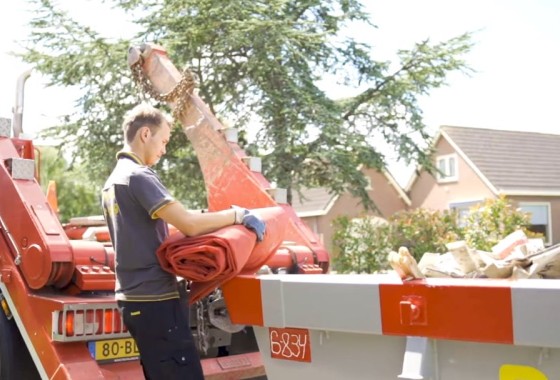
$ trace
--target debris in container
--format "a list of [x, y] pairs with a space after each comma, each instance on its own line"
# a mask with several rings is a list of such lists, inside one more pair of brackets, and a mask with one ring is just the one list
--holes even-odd
[[528, 242], [528, 238], [522, 230], [517, 230], [507, 236], [492, 247], [492, 252], [493, 256], [497, 259], [505, 259], [514, 251], [516, 247], [524, 245]]
[[542, 239], [529, 239], [522, 231], [518, 230], [504, 238], [493, 247], [491, 252], [479, 250], [474, 247], [469, 247], [465, 241], [457, 241], [446, 244], [448, 251], [444, 254], [429, 252], [424, 253], [418, 263], [406, 247], [400, 247], [398, 253], [393, 251], [389, 254], [388, 259], [391, 266], [403, 280], [431, 277], [478, 278], [490, 278], [533, 279], [537, 278], [556, 279], [560, 278], [560, 244], [545, 248]]
[[410, 253], [406, 247], [399, 247], [398, 253], [393, 251], [389, 253], [388, 259], [391, 266], [399, 275], [403, 279], [409, 279], [424, 278], [425, 276], [420, 270], [416, 261]]

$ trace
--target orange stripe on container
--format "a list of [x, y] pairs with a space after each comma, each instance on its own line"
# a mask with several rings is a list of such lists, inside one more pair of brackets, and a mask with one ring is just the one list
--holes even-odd
[[380, 293], [382, 329], [384, 335], [402, 335], [479, 342], [487, 342], [513, 344], [513, 330], [511, 289], [506, 283], [469, 279], [469, 283], [459, 280], [455, 282], [446, 278], [445, 281], [433, 281], [419, 280], [398, 284], [380, 284]]
[[262, 305], [261, 284], [258, 278], [251, 276], [238, 276], [227, 282], [222, 285], [222, 290], [227, 307], [232, 323], [237, 324], [241, 324], [263, 326], [264, 324]]

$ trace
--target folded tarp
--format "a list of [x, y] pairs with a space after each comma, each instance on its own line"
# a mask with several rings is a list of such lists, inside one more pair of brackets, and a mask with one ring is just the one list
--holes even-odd
[[190, 303], [193, 303], [209, 294], [222, 284], [239, 274], [253, 274], [269, 260], [278, 248], [284, 239], [285, 226], [289, 219], [281, 207], [270, 207], [251, 210], [266, 222], [266, 231], [263, 241], [257, 243], [255, 233], [240, 225], [226, 227], [211, 233], [194, 237], [188, 237], [178, 232], [171, 235], [163, 242], [157, 252], [158, 260], [164, 270], [191, 281]]

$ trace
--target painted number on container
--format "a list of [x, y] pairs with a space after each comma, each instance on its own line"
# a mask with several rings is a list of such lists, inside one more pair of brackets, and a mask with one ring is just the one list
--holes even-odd
[[543, 373], [536, 369], [532, 367], [527, 366], [515, 365], [506, 364], [501, 366], [499, 380], [549, 380]]
[[305, 362], [311, 362], [311, 352], [309, 330], [305, 329], [287, 328], [270, 328], [269, 330], [271, 358]]

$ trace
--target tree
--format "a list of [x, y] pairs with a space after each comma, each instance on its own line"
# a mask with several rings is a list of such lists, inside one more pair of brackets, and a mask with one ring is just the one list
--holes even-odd
[[[135, 15], [143, 31], [135, 40], [156, 41], [166, 48], [177, 67], [189, 66], [198, 78], [200, 93], [213, 112], [242, 131], [258, 126], [257, 136], [244, 147], [251, 153], [262, 156], [265, 176], [290, 192], [305, 187], [325, 186], [337, 193], [347, 190], [362, 199], [366, 207], [374, 206], [364, 189], [366, 181], [358, 167], [383, 168], [386, 157], [374, 143], [383, 140], [407, 163], [416, 162], [433, 171], [427, 142], [430, 137], [423, 122], [417, 98], [442, 85], [450, 72], [470, 70], [462, 58], [471, 48], [469, 33], [441, 43], [420, 42], [408, 50], [398, 51], [399, 64], [373, 60], [371, 46], [345, 36], [346, 28], [355, 22], [373, 26], [358, 0], [228, 0], [179, 0], [171, 2], [155, 2], [135, 0], [107, 1]], [[132, 41], [108, 41], [89, 28], [81, 26], [55, 7], [50, 0], [34, 0], [39, 5], [37, 16], [31, 23], [30, 43], [22, 57], [52, 79], [52, 85], [80, 86], [83, 95], [77, 102], [80, 110], [49, 132], [77, 147], [76, 156], [87, 162], [93, 178], [104, 178], [112, 165], [111, 160], [120, 140], [119, 122], [125, 110], [139, 99], [138, 91], [131, 82], [124, 54]], [[170, 155], [159, 164], [163, 178], [184, 200], [201, 204], [201, 178], [192, 152], [183, 139], [174, 138], [174, 144], [169, 149]], [[329, 75], [348, 87], [363, 89], [357, 96], [338, 100], [319, 86], [319, 79]]]
[[41, 185], [45, 193], [50, 180], [56, 181], [59, 207], [59, 217], [62, 222], [68, 222], [71, 217], [94, 215], [100, 215], [102, 212], [99, 199], [100, 189], [93, 184], [87, 178], [86, 174], [87, 170], [81, 165], [75, 164], [74, 167], [70, 167], [65, 159], [61, 156], [59, 151], [53, 147], [40, 147], [40, 171]]
[[[35, 65], [36, 69], [51, 79], [49, 84], [77, 88], [82, 96], [76, 101], [77, 112], [64, 118], [60, 124], [45, 131], [45, 137], [55, 137], [61, 142], [61, 146], [74, 147], [75, 151], [73, 158], [83, 163], [88, 169], [88, 179], [99, 187], [109, 174], [113, 167], [116, 153], [122, 146], [122, 136], [121, 123], [125, 112], [144, 98], [132, 81], [126, 59], [126, 53], [132, 42], [127, 40], [117, 40], [113, 42], [103, 38], [91, 28], [85, 27], [72, 20], [49, 0], [31, 0], [36, 6], [36, 17], [31, 22], [31, 31], [27, 49], [21, 58]], [[175, 129], [168, 148], [169, 154], [159, 162], [159, 168], [167, 168], [159, 172], [165, 182], [171, 184], [177, 198], [191, 203], [193, 207], [202, 206], [203, 183], [196, 159], [182, 132]]]

